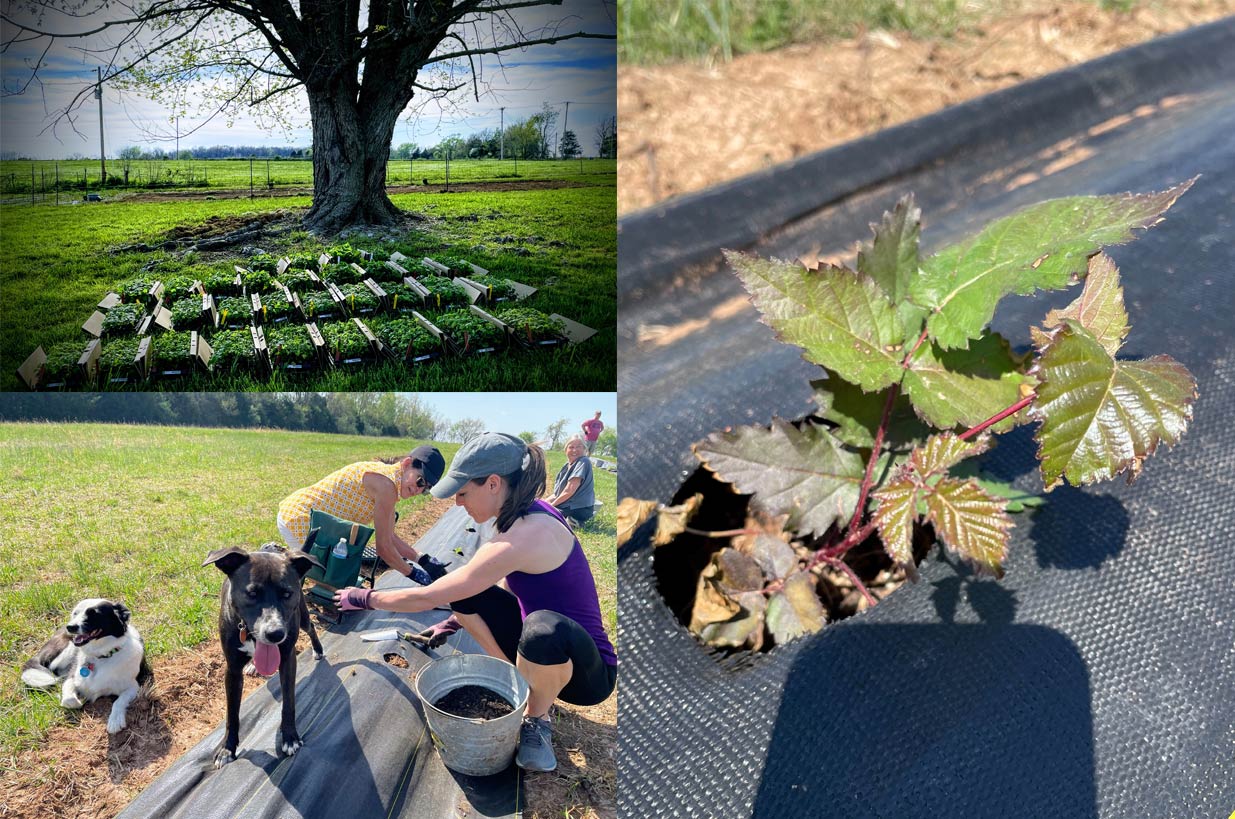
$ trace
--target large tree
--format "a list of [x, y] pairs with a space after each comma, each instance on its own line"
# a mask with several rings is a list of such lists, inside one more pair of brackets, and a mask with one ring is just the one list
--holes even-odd
[[[30, 89], [54, 44], [67, 40], [88, 58], [104, 63], [108, 83], [129, 82], [150, 90], [170, 84], [191, 85], [198, 97], [211, 94], [221, 115], [234, 116], [245, 106], [264, 106], [267, 114], [285, 113], [298, 88], [306, 95], [313, 133], [314, 199], [305, 221], [310, 228], [330, 232], [355, 223], [388, 224], [400, 213], [385, 194], [387, 162], [396, 121], [418, 93], [437, 98], [469, 85], [479, 99], [479, 61], [486, 55], [578, 38], [614, 39], [614, 34], [570, 30], [577, 17], [548, 22], [538, 7], [562, 5], [560, 0], [189, 0], [6, 0], [1, 13], [4, 51], [35, 44], [43, 53], [28, 66], [29, 78], [18, 90]], [[70, 121], [93, 93], [88, 86], [58, 116]]]

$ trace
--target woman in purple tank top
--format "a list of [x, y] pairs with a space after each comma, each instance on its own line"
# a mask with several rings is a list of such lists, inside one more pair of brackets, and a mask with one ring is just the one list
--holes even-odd
[[453, 497], [478, 524], [496, 518], [496, 537], [480, 547], [468, 563], [428, 586], [384, 591], [347, 588], [335, 594], [340, 608], [416, 612], [449, 604], [455, 614], [425, 634], [438, 645], [461, 626], [491, 655], [514, 663], [529, 684], [530, 693], [516, 761], [524, 769], [546, 771], [556, 767], [548, 715], [554, 700], [589, 706], [605, 700], [615, 688], [617, 657], [602, 622], [594, 580], [582, 547], [558, 509], [539, 499], [546, 487], [544, 451], [508, 434], [486, 432], [460, 448], [444, 478], [429, 491], [437, 498]]

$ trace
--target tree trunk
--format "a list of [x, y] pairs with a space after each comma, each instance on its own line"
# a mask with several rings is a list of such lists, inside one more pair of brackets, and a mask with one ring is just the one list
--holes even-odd
[[320, 233], [333, 234], [347, 227], [359, 225], [390, 225], [401, 215], [385, 193], [387, 162], [395, 123], [401, 106], [382, 106], [393, 110], [358, 110], [354, 94], [345, 89], [326, 91], [308, 89], [313, 132], [313, 204], [305, 218], [305, 226]]

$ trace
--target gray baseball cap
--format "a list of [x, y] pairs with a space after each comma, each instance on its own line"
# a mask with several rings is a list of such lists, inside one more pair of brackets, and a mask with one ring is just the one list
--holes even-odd
[[528, 449], [527, 444], [517, 437], [504, 433], [484, 432], [464, 445], [456, 454], [445, 476], [430, 489], [432, 496], [441, 499], [452, 497], [468, 481], [495, 474], [504, 476], [512, 474], [523, 468]]

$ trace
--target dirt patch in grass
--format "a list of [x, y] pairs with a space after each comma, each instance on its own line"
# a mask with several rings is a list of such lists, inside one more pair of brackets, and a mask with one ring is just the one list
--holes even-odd
[[1125, 12], [1090, 3], [1025, 0], [1012, 11], [947, 39], [919, 39], [877, 31], [837, 42], [787, 47], [770, 53], [743, 55], [724, 65], [621, 66], [618, 82], [620, 140], [618, 210], [624, 213], [868, 134], [986, 93], [1074, 65], [1165, 34], [1224, 17], [1235, 12], [1235, 0], [1199, 0], [1147, 4]]

